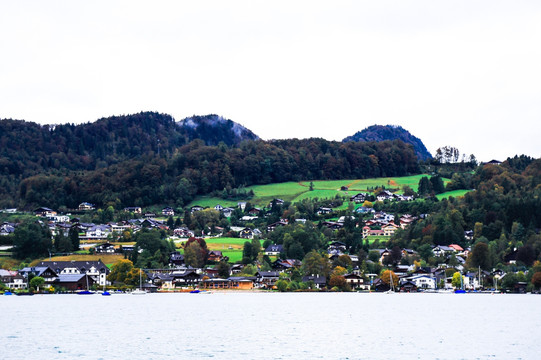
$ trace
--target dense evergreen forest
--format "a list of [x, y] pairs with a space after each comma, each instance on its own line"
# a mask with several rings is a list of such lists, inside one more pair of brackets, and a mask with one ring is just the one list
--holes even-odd
[[[0, 120], [0, 207], [18, 207], [28, 209], [35, 206], [46, 206], [58, 209], [75, 207], [85, 200], [97, 205], [138, 206], [167, 203], [183, 206], [197, 195], [214, 191], [258, 184], [315, 179], [365, 178], [384, 176], [402, 176], [419, 172], [419, 166], [412, 146], [400, 141], [349, 143], [334, 142], [318, 139], [266, 141], [252, 140], [254, 135], [233, 123], [214, 116], [194, 118], [178, 123], [169, 115], [154, 113], [141, 113], [136, 115], [112, 117], [81, 125], [42, 126], [24, 121]], [[196, 135], [194, 128], [202, 129], [201, 139], [192, 140]], [[228, 137], [235, 140], [230, 143], [215, 141]]]

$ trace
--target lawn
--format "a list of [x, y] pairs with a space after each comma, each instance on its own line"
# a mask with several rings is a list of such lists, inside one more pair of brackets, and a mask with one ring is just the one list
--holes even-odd
[[[252, 240], [241, 238], [220, 237], [216, 238], [205, 238], [208, 250], [221, 251], [223, 255], [229, 257], [229, 262], [234, 263], [242, 260], [242, 256], [244, 244], [246, 241], [250, 241]], [[261, 245], [264, 240], [260, 240]], [[184, 252], [181, 248], [180, 253]]]
[[456, 190], [443, 193], [442, 193], [435, 196], [439, 199], [437, 200], [441, 200], [445, 198], [453, 197], [457, 198], [458, 197], [463, 197], [464, 195], [473, 190]]
[[382, 247], [384, 247], [384, 244], [392, 237], [388, 236], [368, 236], [362, 240], [364, 244], [365, 240], [368, 240], [369, 244], [371, 244], [375, 242], [377, 240], [379, 240], [380, 244], [382, 244]]

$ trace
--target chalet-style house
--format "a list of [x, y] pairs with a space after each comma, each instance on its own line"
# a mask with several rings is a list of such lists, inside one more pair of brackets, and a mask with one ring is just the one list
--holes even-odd
[[444, 257], [448, 255], [450, 255], [456, 252], [456, 250], [450, 246], [438, 245], [433, 248], [432, 251], [436, 257]]
[[12, 223], [2, 223], [4, 224], [0, 225], [0, 236], [6, 236], [12, 234], [15, 230], [16, 224]]
[[100, 286], [106, 285], [106, 277], [110, 271], [108, 267], [100, 260], [97, 261], [42, 261], [35, 267], [47, 267], [53, 270], [57, 275], [57, 276], [69, 274], [85, 274], [92, 278]]
[[180, 266], [184, 265], [184, 261], [185, 261], [184, 255], [179, 253], [178, 251], [173, 251], [175, 252], [171, 252], [169, 258], [169, 264], [170, 264], [177, 267]]
[[174, 216], [175, 214], [175, 212], [173, 208], [169, 207], [164, 207], [166, 208], [162, 209], [162, 215], [165, 216]]
[[51, 217], [57, 215], [57, 212], [49, 208], [45, 207], [41, 207], [34, 210], [34, 214], [37, 216], [44, 217]]
[[20, 274], [16, 271], [12, 271], [0, 269], [0, 282], [10, 289], [25, 289], [28, 287], [28, 283], [26, 279]]
[[194, 231], [187, 229], [189, 228], [183, 227], [179, 227], [181, 228], [176, 228], [174, 231], [174, 235], [179, 237], [182, 238], [187, 238], [195, 236], [195, 235]]
[[42, 266], [38, 266], [32, 267], [26, 267], [20, 270], [19, 269], [19, 273], [27, 279], [28, 279], [29, 275], [38, 276], [42, 277], [46, 281], [44, 282], [50, 284], [54, 282], [58, 278], [59, 274], [48, 265]]
[[222, 252], [220, 251], [216, 251], [209, 251], [207, 260], [209, 261], [218, 262], [222, 260], [224, 258]]
[[350, 201], [352, 201], [356, 203], [363, 203], [366, 199], [367, 195], [363, 193], [359, 193], [355, 195], [351, 197], [350, 196]]
[[280, 199], [274, 199], [269, 203], [268, 207], [271, 208], [275, 205], [278, 206], [282, 206], [284, 204], [284, 200]]
[[373, 208], [361, 206], [355, 210], [356, 213], [363, 214], [371, 214], [375, 213], [375, 210]]
[[78, 209], [80, 211], [86, 211], [95, 210], [95, 205], [87, 202], [82, 202], [84, 203], [79, 204]]
[[365, 286], [363, 277], [358, 274], [352, 273], [348, 273], [350, 274], [345, 274], [344, 277], [346, 281], [350, 286], [352, 289], [369, 290], [370, 285], [366, 285]]
[[272, 269], [275, 271], [281, 271], [288, 270], [302, 266], [302, 261], [295, 259], [287, 259], [283, 260], [279, 259], [272, 263]]
[[273, 289], [275, 285], [275, 284], [279, 279], [279, 272], [275, 271], [266, 272], [264, 271], [259, 271], [255, 274], [257, 281], [257, 287], [267, 289]]
[[319, 215], [323, 215], [332, 213], [332, 208], [325, 207], [321, 207], [317, 209], [316, 213]]
[[382, 230], [373, 230], [369, 227], [371, 226], [364, 226], [362, 230], [362, 234], [363, 238], [365, 238], [369, 236], [382, 236], [384, 235], [384, 231]]
[[314, 288], [319, 289], [323, 289], [326, 285], [326, 280], [325, 276], [315, 275], [307, 275], [309, 276], [305, 276], [302, 278], [302, 282], [311, 283], [312, 283]]
[[125, 210], [123, 211], [128, 212], [136, 214], [141, 214], [142, 212], [142, 208], [140, 207], [127, 207], [123, 209]]
[[249, 239], [253, 239], [254, 237], [254, 233], [252, 229], [248, 228], [245, 228], [239, 232], [239, 236], [240, 238]]
[[115, 253], [116, 250], [115, 249], [114, 245], [108, 242], [107, 243], [101, 244], [98, 245], [94, 247], [94, 252], [97, 253]]
[[397, 226], [391, 223], [390, 224], [383, 226], [382, 229], [384, 233], [382, 234], [385, 236], [393, 236], [396, 231], [398, 228]]
[[195, 205], [197, 206], [192, 206], [190, 209], [190, 210], [192, 214], [196, 212], [204, 210], [205, 209], [201, 206], [199, 206]]
[[269, 246], [265, 249], [265, 250], [264, 254], [268, 256], [279, 256], [283, 251], [283, 245], [278, 245], [274, 244]]
[[274, 231], [277, 227], [285, 226], [289, 224], [288, 223], [287, 219], [281, 219], [281, 220], [275, 223], [271, 224], [267, 226], [267, 231], [270, 232]]

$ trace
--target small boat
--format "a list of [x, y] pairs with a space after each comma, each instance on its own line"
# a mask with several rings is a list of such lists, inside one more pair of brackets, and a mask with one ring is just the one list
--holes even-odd
[[94, 294], [94, 292], [89, 290], [88, 275], [85, 275], [86, 279], [86, 284], [87, 286], [86, 290], [83, 290], [77, 291], [78, 296], [79, 295], [90, 295]]
[[200, 293], [201, 291], [197, 289], [190, 291], [190, 293]]
[[19, 296], [32, 296], [35, 294], [32, 292], [17, 292], [16, 295]]
[[93, 291], [85, 290], [80, 290], [82, 291], [78, 291], [77, 294], [80, 295], [91, 295], [95, 293]]
[[4, 295], [8, 296], [9, 295], [13, 295], [13, 293], [9, 291], [6, 291], [5, 290]]
[[142, 277], [141, 268], [140, 271], [140, 285], [139, 289], [136, 289], [130, 293], [133, 295], [145, 295], [146, 293], [146, 291], [142, 290]]
[[111, 294], [107, 291], [103, 291], [101, 295], [104, 296], [111, 296]]

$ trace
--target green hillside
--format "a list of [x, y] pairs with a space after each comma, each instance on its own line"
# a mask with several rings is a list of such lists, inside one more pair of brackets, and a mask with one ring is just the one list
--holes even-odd
[[[382, 187], [396, 189], [401, 193], [402, 186], [406, 185], [417, 191], [418, 183], [422, 176], [431, 176], [421, 174], [419, 175], [400, 177], [390, 177], [366, 179], [359, 179], [320, 181], [316, 180], [312, 181], [293, 182], [278, 183], [265, 185], [258, 185], [247, 187], [247, 190], [251, 190], [255, 193], [252, 199], [241, 201], [248, 201], [253, 205], [259, 207], [263, 207], [269, 204], [269, 202], [276, 198], [283, 199], [284, 201], [297, 202], [308, 198], [331, 199], [338, 195], [342, 197], [349, 197], [359, 192], [368, 192], [377, 187]], [[188, 205], [188, 207], [196, 205], [207, 207], [212, 207], [219, 203], [225, 207], [229, 206], [233, 207], [237, 205], [237, 201], [226, 200], [216, 197], [201, 196], [197, 198]], [[348, 191], [341, 191], [342, 186], [348, 187]], [[310, 191], [310, 184], [312, 182], [314, 191]], [[451, 180], [444, 178], [443, 180], [445, 184]]]

